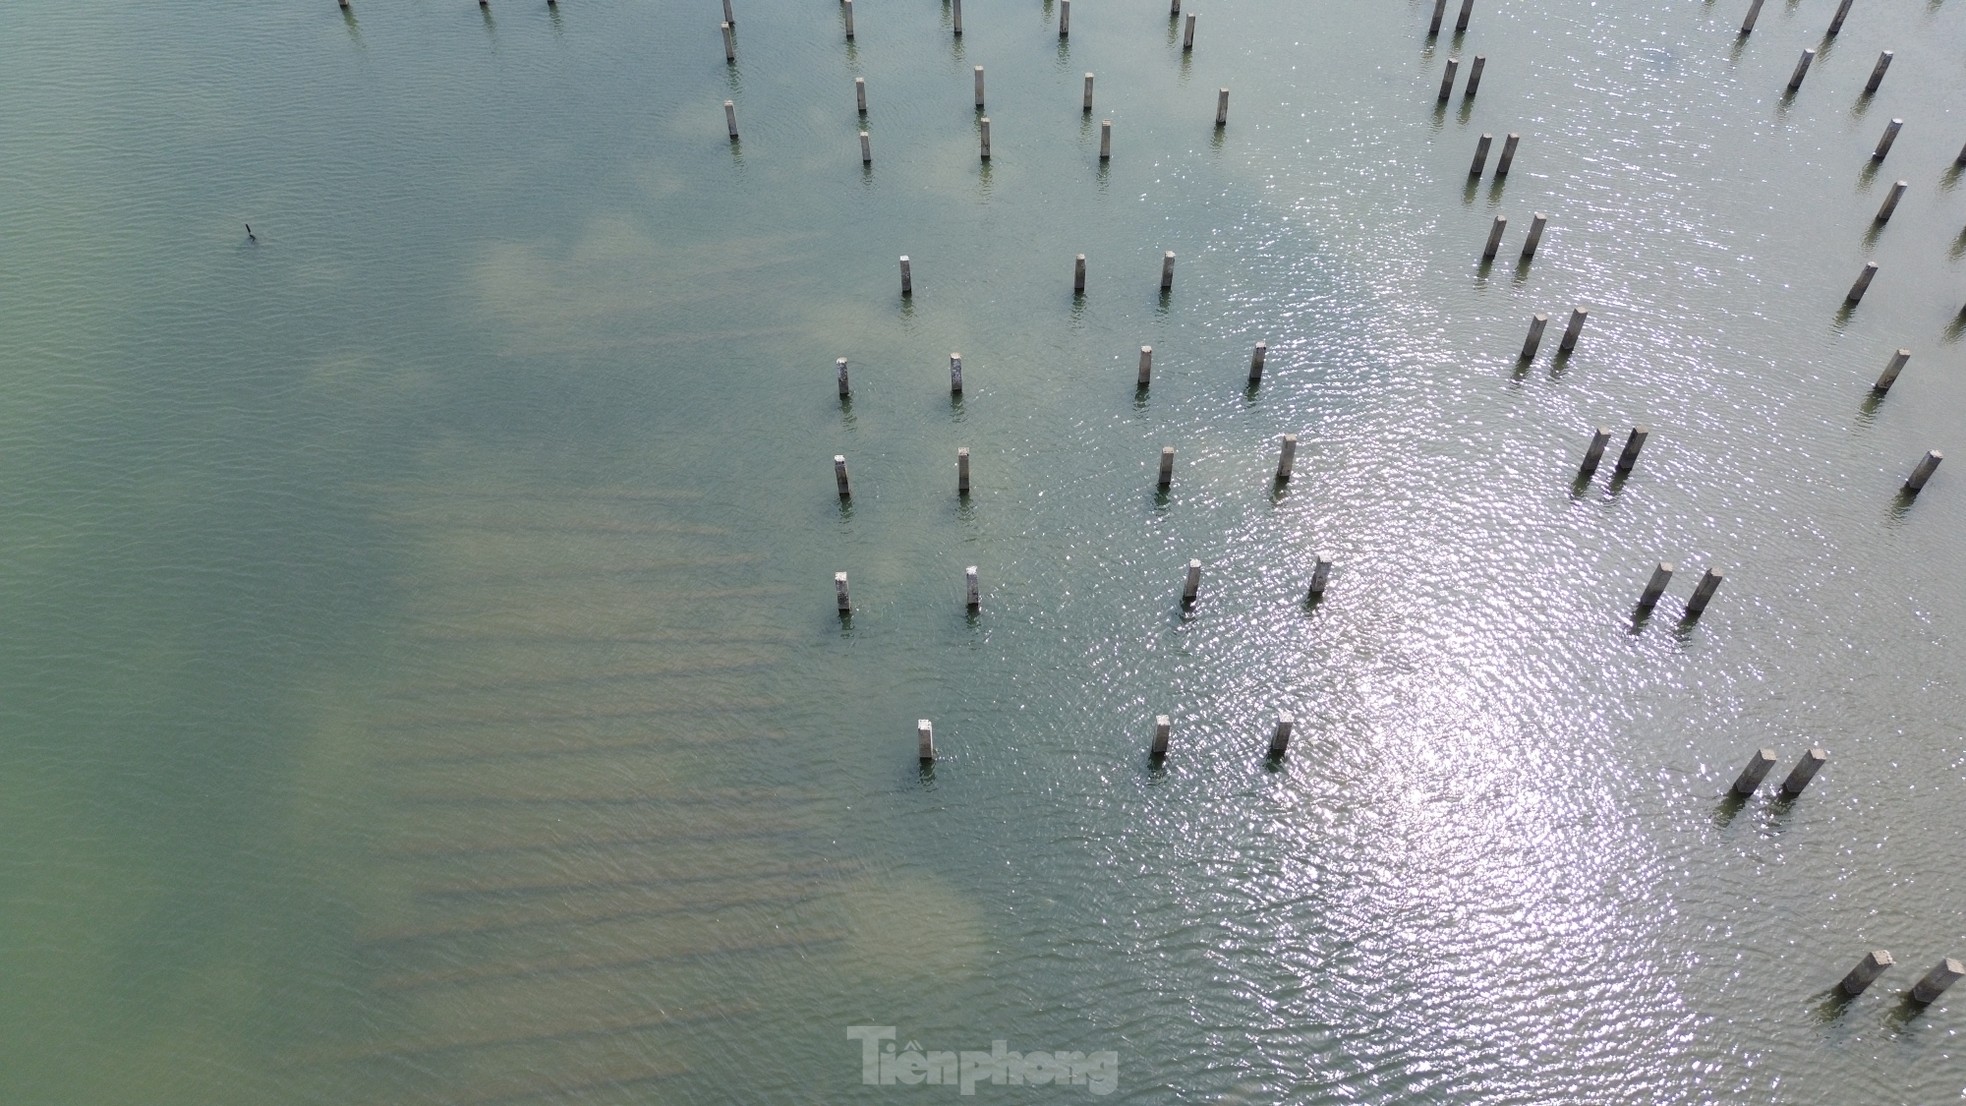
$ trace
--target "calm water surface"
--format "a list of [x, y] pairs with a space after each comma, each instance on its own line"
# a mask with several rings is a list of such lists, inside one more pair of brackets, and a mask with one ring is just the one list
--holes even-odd
[[[862, 0], [851, 44], [830, 1], [737, 0], [737, 64], [724, 65], [712, 1], [221, 3], [107, 3], [0, 8], [0, 503], [0, 1099], [16, 1104], [874, 1102], [957, 1097], [957, 1087], [862, 1086], [856, 1024], [931, 1048], [1117, 1052], [1117, 1102], [1951, 1102], [1966, 1094], [1960, 994], [1917, 1012], [1898, 996], [1939, 957], [1966, 954], [1962, 475], [1945, 467], [1915, 501], [1897, 489], [1920, 454], [1961, 444], [1966, 13], [1957, 4], [1862, 1], [1830, 40], [1831, 0], [1769, 5], [1742, 39], [1742, 3], [1479, 3], [1468, 33], [1427, 40], [1428, 4], [1200, 3], [1194, 52], [1158, 3], [1081, 3], [1062, 42], [1053, 2], [970, 0], [960, 40], [935, 0]], [[1721, 797], [1755, 748], [1777, 750], [1777, 778], [1812, 744], [1831, 759], [1799, 800]], [[1652, 429], [1630, 478], [1572, 481], [1591, 427]], [[1838, 1005], [1828, 988], [1872, 947], [1900, 961], [1866, 997]], [[1481, 133], [1523, 135], [1506, 181], [1466, 174]], [[1478, 97], [1435, 104], [1443, 63], [1488, 58]], [[972, 66], [986, 65], [994, 158], [978, 159]], [[1649, 620], [1631, 606], [1658, 560], [1680, 572]], [[1703, 620], [1679, 616], [1709, 564], [1727, 575]], [[1091, 1089], [982, 1086], [976, 1097], [1077, 1100]], [[1898, 346], [1914, 355], [1888, 399], [1868, 386]], [[1573, 356], [1550, 358], [1576, 304], [1592, 313]], [[1553, 319], [1539, 358], [1515, 360], [1533, 313]], [[1323, 602], [1303, 601], [1318, 551], [1337, 561]], [[941, 760], [914, 763], [916, 719], [933, 719]], [[1532, 212], [1550, 219], [1534, 263], [1515, 262]], [[1261, 756], [1283, 711], [1297, 720], [1287, 758]], [[1173, 755], [1147, 763], [1155, 715], [1173, 719]], [[1861, 307], [1839, 308], [1866, 259], [1880, 271]], [[1272, 481], [1282, 434], [1299, 436], [1294, 478]], [[1820, 51], [1798, 95], [1780, 94], [1802, 48]], [[1477, 262], [1495, 215], [1510, 220], [1500, 260]], [[1879, 49], [1897, 53], [1878, 95], [1860, 95]], [[955, 497], [955, 449], [972, 450], [974, 494]], [[1178, 450], [1172, 491], [1152, 487], [1160, 447]], [[1200, 601], [1178, 603], [1187, 560], [1204, 563]], [[1871, 219], [1895, 179], [1910, 188], [1888, 225]], [[984, 605], [965, 616], [961, 571], [975, 564]], [[834, 614], [833, 572], [850, 573], [854, 614]], [[853, 500], [835, 497], [831, 456], [850, 458]], [[1868, 155], [1892, 117], [1905, 129], [1881, 165]], [[1255, 341], [1269, 342], [1263, 384], [1243, 383]], [[1155, 347], [1151, 387], [1134, 387], [1139, 346]]]

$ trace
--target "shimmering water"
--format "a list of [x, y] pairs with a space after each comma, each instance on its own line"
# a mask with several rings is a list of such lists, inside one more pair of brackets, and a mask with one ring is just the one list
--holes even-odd
[[[738, 0], [737, 64], [723, 64], [716, 3], [360, 1], [350, 15], [322, 3], [16, 3], [0, 9], [0, 498], [0, 842], [0, 1099], [10, 1103], [882, 1102], [959, 1096], [956, 1087], [862, 1086], [858, 1024], [932, 1049], [1116, 1051], [1122, 1102], [1946, 1102], [1966, 1094], [1958, 993], [1919, 1013], [1898, 998], [1940, 956], [1966, 954], [1960, 473], [1944, 467], [1915, 501], [1897, 487], [1925, 449], [1958, 450], [1965, 206], [1951, 162], [1966, 134], [1960, 7], [1860, 0], [1839, 37], [1823, 39], [1834, 0], [1769, 5], [1742, 39], [1743, 3], [1478, 4], [1469, 33], [1427, 40], [1430, 6], [1209, 0], [1189, 54], [1161, 4], [1079, 4], [1062, 43], [1054, 3], [970, 0], [960, 41], [934, 0], [861, 0], [848, 44], [836, 3]], [[1831, 760], [1798, 801], [1721, 798], [1754, 748], [1777, 750], [1777, 780], [1811, 744]], [[1571, 480], [1591, 426], [1653, 434], [1630, 479]], [[1828, 989], [1871, 947], [1900, 961], [1866, 997], [1838, 1005]], [[1507, 181], [1466, 176], [1478, 134], [1523, 135]], [[1488, 57], [1478, 97], [1435, 105], [1444, 60]], [[986, 65], [994, 158], [979, 162], [971, 69]], [[1659, 559], [1681, 571], [1649, 620], [1632, 603]], [[1727, 576], [1703, 620], [1679, 615], [1708, 564]], [[976, 1097], [1074, 1099], [1090, 1089], [981, 1086]], [[1574, 304], [1592, 311], [1573, 357], [1550, 358]], [[1914, 357], [1881, 403], [1868, 385], [1900, 345]], [[1515, 360], [1533, 312], [1553, 317], [1540, 357]], [[1322, 603], [1303, 601], [1317, 551], [1338, 564]], [[1286, 758], [1262, 758], [1277, 712], [1297, 718]], [[915, 720], [933, 719], [941, 760], [915, 764]], [[1155, 714], [1173, 718], [1173, 755], [1147, 762]], [[1536, 211], [1551, 221], [1533, 264], [1514, 261]], [[1493, 215], [1510, 219], [1500, 261], [1477, 263]], [[1294, 478], [1271, 481], [1282, 434], [1300, 436]], [[1861, 307], [1839, 308], [1866, 259], [1880, 271]], [[1803, 47], [1821, 50], [1798, 95], [1780, 94]], [[1897, 52], [1879, 95], [1860, 95], [1879, 49]], [[955, 449], [973, 452], [974, 494], [955, 496]], [[1910, 188], [1888, 225], [1871, 219], [1894, 179]], [[1153, 490], [1160, 447], [1178, 449], [1171, 493]], [[1204, 562], [1200, 601], [1178, 603], [1187, 560]], [[834, 614], [833, 572], [850, 573], [854, 615]], [[984, 606], [965, 616], [961, 571], [975, 564]], [[1868, 155], [1891, 117], [1905, 130], [1881, 165]], [[850, 458], [853, 500], [834, 495], [833, 454]], [[1256, 340], [1270, 348], [1262, 386], [1243, 385]], [[1133, 386], [1139, 346], [1155, 347], [1151, 388]], [[964, 355], [965, 394], [949, 396], [948, 353]]]

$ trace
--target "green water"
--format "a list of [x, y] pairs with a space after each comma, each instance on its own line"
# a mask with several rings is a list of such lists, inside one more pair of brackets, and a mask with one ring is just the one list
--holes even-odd
[[[1079, 4], [1063, 42], [1055, 3], [970, 0], [960, 40], [934, 0], [862, 0], [849, 44], [835, 3], [738, 0], [737, 64], [723, 63], [716, 3], [370, 3], [14, 5], [0, 9], [0, 502], [0, 982], [0, 1099], [10, 1103], [872, 1102], [961, 1096], [950, 1086], [863, 1086], [855, 1026], [889, 1026], [928, 1049], [1116, 1052], [1116, 1102], [1946, 1102], [1966, 1094], [1958, 993], [1917, 1011], [1901, 993], [1966, 940], [1960, 474], [1944, 466], [1915, 500], [1897, 488], [1925, 449], [1958, 451], [1966, 97], [1957, 6], [1863, 3], [1828, 41], [1832, 0], [1769, 6], [1741, 39], [1742, 4], [1480, 4], [1466, 36], [1426, 37], [1430, 7], [1217, 0], [1200, 7], [1194, 51], [1160, 4]], [[1812, 744], [1831, 760], [1799, 800], [1721, 798], [1753, 749], [1775, 748], [1778, 777]], [[1629, 479], [1571, 480], [1592, 426], [1653, 431]], [[1523, 135], [1507, 181], [1466, 175], [1480, 133]], [[1900, 962], [1866, 997], [1837, 1004], [1828, 989], [1877, 947]], [[1445, 58], [1488, 58], [1478, 97], [1434, 103]], [[980, 162], [971, 73], [986, 65], [993, 158]], [[1631, 607], [1658, 560], [1680, 572], [1649, 620]], [[983, 1085], [976, 1097], [1079, 1099], [1092, 1088]], [[1679, 616], [1708, 564], [1727, 576], [1704, 619]], [[1550, 358], [1574, 304], [1592, 311], [1574, 355]], [[1881, 402], [1868, 384], [1900, 345], [1914, 357]], [[932, 718], [942, 758], [924, 770], [913, 755], [916, 719]], [[1551, 219], [1534, 262], [1514, 262], [1532, 211]], [[1533, 312], [1553, 320], [1535, 361], [1515, 360]], [[1318, 551], [1337, 560], [1324, 600], [1303, 600]], [[1280, 711], [1296, 717], [1287, 757], [1261, 755]], [[1860, 307], [1838, 308], [1866, 259], [1880, 272]], [[1493, 216], [1510, 219], [1500, 261], [1477, 263]], [[1156, 714], [1174, 722], [1166, 764], [1146, 759]], [[1282, 434], [1300, 437], [1292, 480], [1272, 481]], [[1821, 51], [1797, 95], [1780, 95], [1802, 48]], [[1878, 95], [1859, 95], [1879, 49], [1897, 53]], [[955, 496], [955, 449], [972, 450], [975, 490]], [[1187, 560], [1205, 563], [1199, 602], [1178, 603]], [[1910, 188], [1888, 225], [1871, 219], [1894, 179]], [[1161, 446], [1178, 450], [1171, 492], [1153, 490]], [[1892, 117], [1906, 127], [1881, 165], [1868, 155]], [[963, 611], [964, 566], [978, 566], [983, 610]], [[850, 573], [854, 614], [834, 613], [833, 572]], [[1255, 341], [1269, 343], [1263, 384], [1244, 386]], [[848, 456], [855, 494], [835, 496], [832, 456]]]

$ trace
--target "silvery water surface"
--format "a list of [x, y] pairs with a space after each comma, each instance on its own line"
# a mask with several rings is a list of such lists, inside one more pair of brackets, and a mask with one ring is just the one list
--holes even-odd
[[[737, 64], [723, 62], [717, 4], [617, 0], [194, 4], [173, 0], [0, 8], [0, 499], [0, 1098], [10, 1103], [887, 1102], [960, 1098], [956, 1086], [863, 1085], [858, 1024], [937, 1050], [1116, 1052], [1115, 1102], [1951, 1102], [1966, 1092], [1961, 993], [1916, 1012], [1899, 997], [1940, 956], [1966, 953], [1961, 740], [1966, 476], [1944, 466], [1914, 501], [1898, 485], [1927, 448], [1959, 450], [1965, 201], [1951, 163], [1966, 135], [1961, 6], [1864, 0], [1826, 41], [1833, 0], [1769, 4], [1743, 39], [1744, 3], [1478, 3], [1466, 35], [1426, 36], [1431, 5], [1199, 0], [1193, 53], [1160, 3], [1080, 3], [1063, 42], [1055, 3], [970, 0], [960, 41], [934, 0], [861, 0], [851, 44], [831, 0], [737, 0]], [[1776, 749], [1775, 780], [1812, 744], [1831, 759], [1799, 800], [1721, 798], [1755, 748]], [[1591, 426], [1653, 430], [1630, 479], [1571, 480]], [[1833, 1003], [1828, 988], [1872, 947], [1900, 962], [1860, 1000]], [[1466, 175], [1477, 135], [1523, 137], [1507, 180]], [[1478, 97], [1434, 102], [1445, 59], [1488, 58]], [[980, 163], [970, 69], [986, 65], [994, 159]], [[1703, 620], [1681, 623], [1692, 581], [1711, 564], [1727, 575]], [[976, 1098], [1080, 1100], [1094, 1088], [983, 1085]], [[1632, 603], [1658, 560], [1680, 572], [1649, 620]], [[1573, 357], [1550, 357], [1575, 304], [1592, 312]], [[1914, 357], [1881, 403], [1868, 386], [1898, 346]], [[1337, 559], [1323, 602], [1303, 602], [1317, 550]], [[1515, 360], [1533, 312], [1553, 319], [1536, 360]], [[1280, 711], [1297, 718], [1286, 758], [1262, 757]], [[1535, 211], [1551, 220], [1533, 264], [1514, 262]], [[941, 760], [916, 765], [915, 720], [933, 719]], [[1172, 755], [1147, 763], [1154, 715], [1173, 718]], [[1294, 478], [1271, 481], [1282, 434], [1300, 436]], [[1494, 214], [1510, 219], [1498, 262], [1477, 263]], [[1880, 274], [1855, 311], [1841, 301], [1867, 258]], [[1821, 50], [1798, 95], [1781, 93], [1803, 47]], [[955, 497], [956, 448], [973, 451], [975, 492]], [[1860, 95], [1879, 49], [1897, 53], [1878, 95]], [[1152, 489], [1160, 447], [1178, 449], [1172, 492]], [[1887, 226], [1871, 218], [1895, 179], [1910, 189]], [[1868, 155], [1891, 117], [1906, 126], [1881, 166]], [[1187, 560], [1204, 563], [1199, 602], [1178, 603]], [[961, 570], [975, 564], [984, 606], [965, 616]], [[833, 572], [849, 572], [855, 613], [835, 616]], [[1243, 385], [1256, 340], [1270, 348], [1261, 387]], [[849, 457], [852, 502], [835, 497], [833, 454]], [[1138, 346], [1156, 349], [1151, 388], [1134, 388]]]

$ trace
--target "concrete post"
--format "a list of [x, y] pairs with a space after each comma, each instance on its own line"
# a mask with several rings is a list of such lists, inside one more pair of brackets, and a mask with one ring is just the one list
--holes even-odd
[[1101, 122], [1100, 147], [1099, 157], [1102, 162], [1109, 160], [1111, 155], [1111, 143], [1112, 121], [1108, 119]]
[[858, 114], [864, 116], [868, 113], [865, 78], [855, 78], [856, 103]]
[[1594, 474], [1600, 463], [1611, 435], [1610, 428], [1596, 427], [1578, 473], [1578, 480], [1587, 480]]
[[1185, 25], [1182, 48], [1184, 52], [1191, 52], [1194, 44], [1197, 16], [1193, 13], [1188, 13], [1185, 18]]
[[959, 396], [963, 393], [962, 358], [960, 352], [952, 352], [949, 357], [950, 365], [951, 395]]
[[1703, 613], [1724, 578], [1724, 574], [1715, 568], [1709, 567], [1698, 582], [1692, 595], [1689, 599], [1683, 617], [1688, 621], [1697, 620]]
[[1287, 483], [1291, 477], [1294, 464], [1294, 456], [1297, 444], [1297, 434], [1285, 434], [1282, 438], [1279, 463], [1274, 481], [1279, 484]]
[[847, 358], [837, 358], [836, 363], [839, 396], [843, 399], [850, 398], [848, 363]]
[[1499, 181], [1507, 176], [1518, 147], [1520, 137], [1518, 133], [1511, 132], [1506, 135], [1502, 151], [1496, 168], [1495, 179]]
[[1474, 0], [1464, 0], [1457, 19], [1455, 29], [1457, 33], [1465, 32], [1469, 26]]
[[1519, 360], [1526, 362], [1533, 359], [1537, 351], [1549, 317], [1541, 312], [1532, 316], [1532, 320]]
[[1649, 434], [1649, 427], [1642, 425], [1632, 427], [1627, 441], [1614, 467], [1614, 476], [1620, 477], [1628, 476], [1633, 470]]
[[848, 574], [844, 572], [835, 572], [834, 577], [837, 611], [844, 616], [851, 613], [851, 607], [848, 585]]
[[1094, 81], [1094, 74], [1089, 72], [1084, 75], [1082, 106], [1082, 113], [1089, 115], [1093, 109]]
[[1464, 100], [1470, 100], [1475, 98], [1485, 64], [1485, 55], [1476, 55], [1470, 67], [1468, 81], [1464, 91]]
[[1895, 141], [1903, 125], [1903, 120], [1894, 118], [1889, 122], [1871, 156], [1871, 161], [1878, 162], [1884, 160]]
[[1068, 38], [1071, 8], [1071, 0], [1060, 0], [1060, 13], [1058, 27], [1058, 35], [1061, 40]]
[[990, 148], [990, 118], [985, 116], [980, 119], [980, 152], [981, 160], [986, 161], [990, 160], [991, 155]]
[[1268, 757], [1279, 758], [1285, 755], [1293, 729], [1294, 717], [1288, 712], [1281, 712], [1278, 717], [1268, 751]]
[[853, 0], [842, 0], [842, 8], [844, 20], [845, 39], [850, 42], [855, 39], [855, 33], [853, 13]]
[[968, 447], [959, 447], [957, 451], [958, 483], [958, 494], [962, 497], [969, 496], [971, 488], [970, 467], [971, 454]]
[[724, 22], [728, 23], [734, 26], [736, 21], [733, 13], [732, 0], [723, 0], [722, 6], [724, 17]]
[[835, 455], [833, 460], [838, 496], [843, 500], [851, 498], [850, 484], [846, 459], [843, 455]]
[[1896, 962], [1888, 950], [1878, 949], [1868, 953], [1838, 984], [1839, 989], [1848, 997], [1855, 997], [1861, 994]]
[[1732, 792], [1744, 797], [1752, 795], [1766, 776], [1776, 760], [1773, 749], [1763, 748], [1756, 752], [1732, 786]]
[[1250, 363], [1248, 378], [1248, 384], [1253, 385], [1260, 383], [1264, 371], [1267, 351], [1267, 340], [1259, 340], [1254, 346]]
[[1911, 493], [1916, 493], [1922, 490], [1943, 459], [1943, 453], [1937, 450], [1930, 450], [1924, 456], [1904, 483], [1904, 490]]
[[1217, 127], [1225, 127], [1228, 118], [1229, 96], [1230, 89], [1221, 87], [1218, 91], [1218, 104], [1215, 123]]
[[1954, 958], [1944, 958], [1914, 986], [1908, 997], [1916, 1004], [1927, 1005], [1937, 1000], [1943, 992], [1966, 973], [1966, 965]]
[[1547, 222], [1547, 216], [1543, 213], [1537, 212], [1532, 214], [1532, 222], [1524, 243], [1521, 258], [1524, 262], [1530, 261], [1539, 247], [1541, 238]]
[[870, 165], [872, 160], [871, 156], [870, 137], [869, 132], [863, 130], [859, 132], [859, 141], [864, 165]]
[[1812, 747], [1805, 752], [1781, 785], [1780, 794], [1786, 797], [1793, 798], [1800, 795], [1827, 759], [1827, 751], [1818, 747]]
[[1912, 351], [1901, 347], [1894, 354], [1873, 386], [1873, 391], [1881, 395], [1888, 392], [1909, 360]]
[[1171, 486], [1175, 456], [1175, 451], [1172, 446], [1162, 448], [1160, 455], [1157, 483], [1157, 489], [1163, 492], [1167, 491]]
[[727, 63], [735, 63], [735, 53], [734, 36], [730, 22], [725, 22], [720, 25]]
[[1507, 225], [1507, 220], [1505, 216], [1497, 215], [1492, 224], [1490, 233], [1482, 254], [1482, 261], [1492, 261], [1498, 252], [1501, 240]]
[[1074, 266], [1073, 288], [1074, 294], [1084, 294], [1086, 286], [1086, 254], [1076, 254]]
[[1435, 0], [1435, 4], [1428, 29], [1428, 37], [1431, 38], [1438, 35], [1442, 24], [1448, 0]]
[[1638, 611], [1643, 612], [1652, 610], [1669, 584], [1675, 568], [1670, 562], [1660, 562], [1655, 568], [1638, 602]]
[[918, 746], [918, 759], [923, 763], [933, 762], [936, 758], [936, 753], [933, 736], [932, 720], [920, 719], [917, 724]]
[[1137, 386], [1141, 388], [1147, 388], [1150, 382], [1152, 359], [1152, 347], [1143, 345], [1140, 349], [1137, 378]]
[[1191, 606], [1197, 599], [1202, 567], [1200, 561], [1192, 559], [1188, 562], [1182, 593], [1182, 604]]
[[1747, 13], [1739, 33], [1744, 36], [1750, 34], [1754, 27], [1764, 0], [1751, 0]]
[[1908, 187], [1908, 182], [1901, 180], [1894, 183], [1886, 198], [1880, 207], [1874, 219], [1875, 223], [1882, 224], [1888, 222]]
[[1589, 312], [1585, 307], [1577, 307], [1573, 310], [1559, 345], [1559, 353], [1568, 354], [1574, 349]]
[[1880, 86], [1894, 56], [1894, 51], [1886, 50], [1881, 52], [1864, 89], [1864, 96], [1874, 95]]
[[1853, 283], [1852, 287], [1846, 295], [1846, 304], [1853, 307], [1859, 304], [1866, 293], [1877, 271], [1878, 267], [1875, 262], [1867, 262], [1859, 276]]
[[730, 139], [735, 140], [739, 137], [734, 101], [725, 100], [724, 107], [727, 123], [727, 127]]
[[1444, 74], [1436, 102], [1445, 103], [1450, 98], [1454, 80], [1458, 66], [1458, 58], [1448, 58], [1445, 64]]
[[963, 35], [962, 14], [962, 0], [953, 0], [953, 36], [959, 38]]
[[1155, 760], [1162, 760], [1167, 755], [1171, 730], [1171, 718], [1166, 715], [1158, 715], [1155, 719], [1155, 727], [1154, 736], [1150, 752], [1150, 757]]
[[1315, 565], [1308, 592], [1309, 599], [1314, 600], [1322, 596], [1327, 587], [1334, 560], [1330, 553], [1320, 551], [1315, 556]]
[[1171, 290], [1173, 280], [1176, 255], [1174, 251], [1166, 251], [1164, 255], [1160, 286], [1161, 291], [1166, 292]]
[[965, 567], [965, 580], [966, 608], [969, 613], [977, 613], [980, 609], [980, 593], [978, 575], [978, 566], [973, 565]]
[[901, 282], [901, 292], [904, 297], [912, 296], [911, 264], [908, 255], [902, 255], [899, 259]]
[[1786, 92], [1791, 95], [1798, 91], [1816, 54], [1815, 48], [1805, 48], [1801, 53], [1797, 64], [1786, 87]]
[[1483, 133], [1479, 137], [1468, 176], [1477, 178], [1481, 176], [1483, 171], [1492, 141], [1492, 133]]
[[1852, 5], [1853, 0], [1841, 0], [1828, 28], [1828, 35], [1833, 36], [1840, 32], [1842, 26]]
[[980, 110], [985, 107], [985, 71], [983, 66], [977, 64], [974, 68], [974, 99], [975, 107]]

